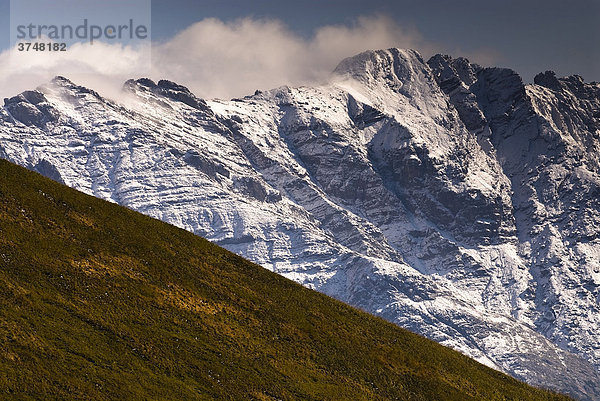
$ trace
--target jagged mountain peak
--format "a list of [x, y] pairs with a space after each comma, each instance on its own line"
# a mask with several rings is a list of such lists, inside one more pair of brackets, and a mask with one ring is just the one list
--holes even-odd
[[73, 94], [77, 93], [84, 94], [90, 94], [98, 98], [102, 98], [99, 94], [93, 90], [76, 84], [70, 80], [62, 76], [57, 76], [46, 84], [42, 85], [34, 90], [27, 90], [11, 98], [5, 98], [4, 101], [5, 107], [11, 104], [26, 103], [34, 105], [41, 103], [47, 102], [46, 94], [49, 92], [60, 92], [64, 94], [69, 93]]
[[46, 99], [42, 92], [35, 90], [29, 90], [23, 92], [20, 94], [11, 98], [5, 98], [4, 101], [5, 106], [16, 103], [27, 102], [35, 105], [36, 104], [46, 101]]
[[366, 51], [354, 56], [342, 60], [334, 70], [334, 75], [345, 76], [349, 76], [357, 80], [367, 83], [375, 81], [382, 80], [398, 83], [411, 80], [416, 71], [422, 70], [426, 65], [421, 55], [415, 50], [409, 49], [405, 50], [396, 48], [391, 48], [386, 50]]
[[534, 84], [541, 86], [556, 92], [563, 91], [567, 91], [572, 93], [579, 97], [594, 101], [600, 97], [600, 85], [595, 82], [587, 83], [582, 76], [576, 74], [562, 77], [557, 77], [555, 72], [549, 70], [536, 75], [534, 79]]
[[453, 58], [448, 55], [437, 54], [431, 57], [427, 62], [434, 72], [436, 79], [440, 84], [443, 90], [447, 89], [452, 90], [462, 82], [467, 86], [471, 85], [477, 80], [476, 75], [483, 68], [477, 64], [472, 63], [465, 57]]
[[27, 126], [44, 127], [47, 123], [58, 120], [58, 112], [48, 101], [42, 90], [37, 90], [25, 91], [18, 95], [11, 98], [4, 98], [4, 107], [10, 116], [3, 116], [3, 120], [11, 121], [14, 123], [19, 122]]
[[151, 93], [159, 97], [163, 97], [178, 102], [180, 102], [200, 111], [208, 113], [212, 113], [206, 103], [206, 101], [195, 96], [187, 87], [168, 80], [161, 80], [156, 83], [148, 78], [142, 78], [135, 80], [131, 79], [125, 82], [123, 86], [123, 89], [128, 92], [139, 95], [142, 93]]
[[156, 84], [152, 79], [146, 78], [140, 78], [136, 80], [132, 79], [125, 82], [124, 87], [138, 86], [150, 89], [161, 88], [164, 90], [170, 90], [174, 91], [189, 94], [193, 93], [186, 87], [175, 82], [168, 80], [160, 80]]
[[147, 88], [152, 88], [156, 87], [156, 83], [151, 79], [147, 78], [140, 78], [136, 80], [134, 79], [127, 80], [124, 84], [124, 89], [126, 89], [133, 86], [134, 87], [137, 85]]
[[512, 69], [504, 67], [484, 67], [475, 63], [471, 63], [468, 59], [463, 57], [453, 58], [453, 56], [437, 54], [429, 59], [427, 63], [432, 69], [437, 81], [441, 85], [444, 92], [450, 92], [454, 89], [449, 85], [450, 82], [457, 83], [455, 82], [463, 83], [467, 88], [478, 81], [481, 75], [485, 75], [485, 80], [499, 81], [504, 85], [508, 87], [524, 87], [525, 85], [520, 75]]
[[549, 89], [556, 90], [560, 90], [561, 86], [559, 79], [556, 76], [556, 72], [549, 70], [548, 71], [542, 72], [538, 74], [534, 77], [534, 83], [537, 85], [543, 86]]
[[47, 90], [62, 90], [63, 92], [67, 92], [83, 94], [89, 94], [99, 99], [103, 98], [97, 92], [91, 89], [84, 86], [79, 85], [75, 83], [69, 79], [62, 76], [57, 76], [51, 80], [49, 84], [43, 85], [38, 88], [39, 91], [44, 92]]
[[60, 75], [56, 75], [51, 81], [51, 83], [61, 85], [68, 85], [75, 86], [75, 85], [72, 81], [65, 77]]

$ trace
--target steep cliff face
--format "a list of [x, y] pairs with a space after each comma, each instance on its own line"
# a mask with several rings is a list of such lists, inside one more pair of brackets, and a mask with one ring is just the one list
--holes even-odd
[[535, 85], [524, 85], [517, 73], [505, 69], [483, 68], [463, 60], [437, 55], [426, 63], [417, 52], [394, 49], [364, 53], [341, 62], [329, 84], [313, 87], [284, 87], [229, 101], [199, 99], [182, 86], [167, 81], [131, 80], [123, 87], [130, 97], [120, 105], [62, 78], [8, 100], [0, 113], [0, 156], [83, 191], [113, 201], [197, 233], [272, 270], [457, 349], [485, 363], [534, 384], [569, 392], [583, 399], [600, 399], [599, 288], [600, 245], [597, 240], [599, 87], [574, 77], [559, 79], [548, 72], [537, 77]]
[[[533, 85], [524, 85], [516, 73], [505, 69], [486, 69], [446, 57], [438, 56], [429, 61], [440, 84], [458, 110], [462, 110], [467, 121], [474, 114], [484, 115], [477, 130], [486, 132], [505, 173], [511, 180], [517, 235], [521, 249], [520, 256], [532, 276], [528, 290], [522, 295], [533, 300], [533, 306], [526, 315], [539, 332], [563, 348], [584, 356], [598, 367], [600, 356], [600, 346], [598, 342], [600, 279], [598, 260], [599, 185], [600, 85], [596, 83], [586, 84], [580, 76], [557, 78], [552, 71], [537, 74]], [[468, 80], [461, 77], [461, 70], [471, 71]], [[457, 91], [465, 93], [463, 97], [454, 95]]]

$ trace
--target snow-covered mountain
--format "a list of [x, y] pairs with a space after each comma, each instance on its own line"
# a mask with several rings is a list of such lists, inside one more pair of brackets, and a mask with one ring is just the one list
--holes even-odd
[[417, 52], [391, 49], [366, 52], [341, 62], [328, 85], [294, 88], [284, 87], [229, 101], [199, 99], [184, 87], [168, 81], [132, 80], [125, 83], [126, 99], [116, 103], [62, 78], [7, 100], [0, 112], [0, 156], [85, 192], [118, 203], [199, 234], [278, 273], [415, 331], [530, 383], [568, 393], [586, 401], [600, 399], [600, 83], [585, 83], [578, 75], [559, 79], [550, 71], [537, 76], [533, 85], [525, 85], [513, 70], [479, 67], [465, 60], [438, 55], [425, 62]]

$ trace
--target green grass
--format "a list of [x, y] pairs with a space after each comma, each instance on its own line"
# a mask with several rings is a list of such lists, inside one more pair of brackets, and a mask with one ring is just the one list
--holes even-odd
[[85, 195], [9, 163], [0, 160], [0, 399], [13, 400], [466, 400], [560, 400], [568, 398], [535, 389], [480, 364], [456, 352], [289, 281], [185, 231], [115, 205]]

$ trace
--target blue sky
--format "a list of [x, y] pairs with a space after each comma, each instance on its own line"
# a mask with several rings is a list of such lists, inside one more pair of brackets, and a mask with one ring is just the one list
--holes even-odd
[[[152, 38], [156, 41], [165, 42], [195, 23], [207, 18], [216, 18], [225, 22], [248, 17], [255, 19], [276, 19], [294, 34], [309, 40], [320, 27], [331, 25], [353, 25], [360, 16], [386, 16], [400, 26], [417, 32], [424, 42], [435, 45], [435, 49], [455, 56], [466, 55], [481, 55], [482, 60], [472, 60], [513, 68], [530, 82], [537, 72], [552, 69], [560, 75], [581, 74], [587, 81], [600, 80], [600, 1], [588, 0], [551, 0], [491, 1], [455, 0], [451, 1], [433, 0], [361, 0], [299, 0], [292, 2], [277, 0], [206, 0], [202, 1], [182, 0], [152, 0]], [[0, 50], [5, 50], [9, 42], [9, 0], [0, 0]]]

